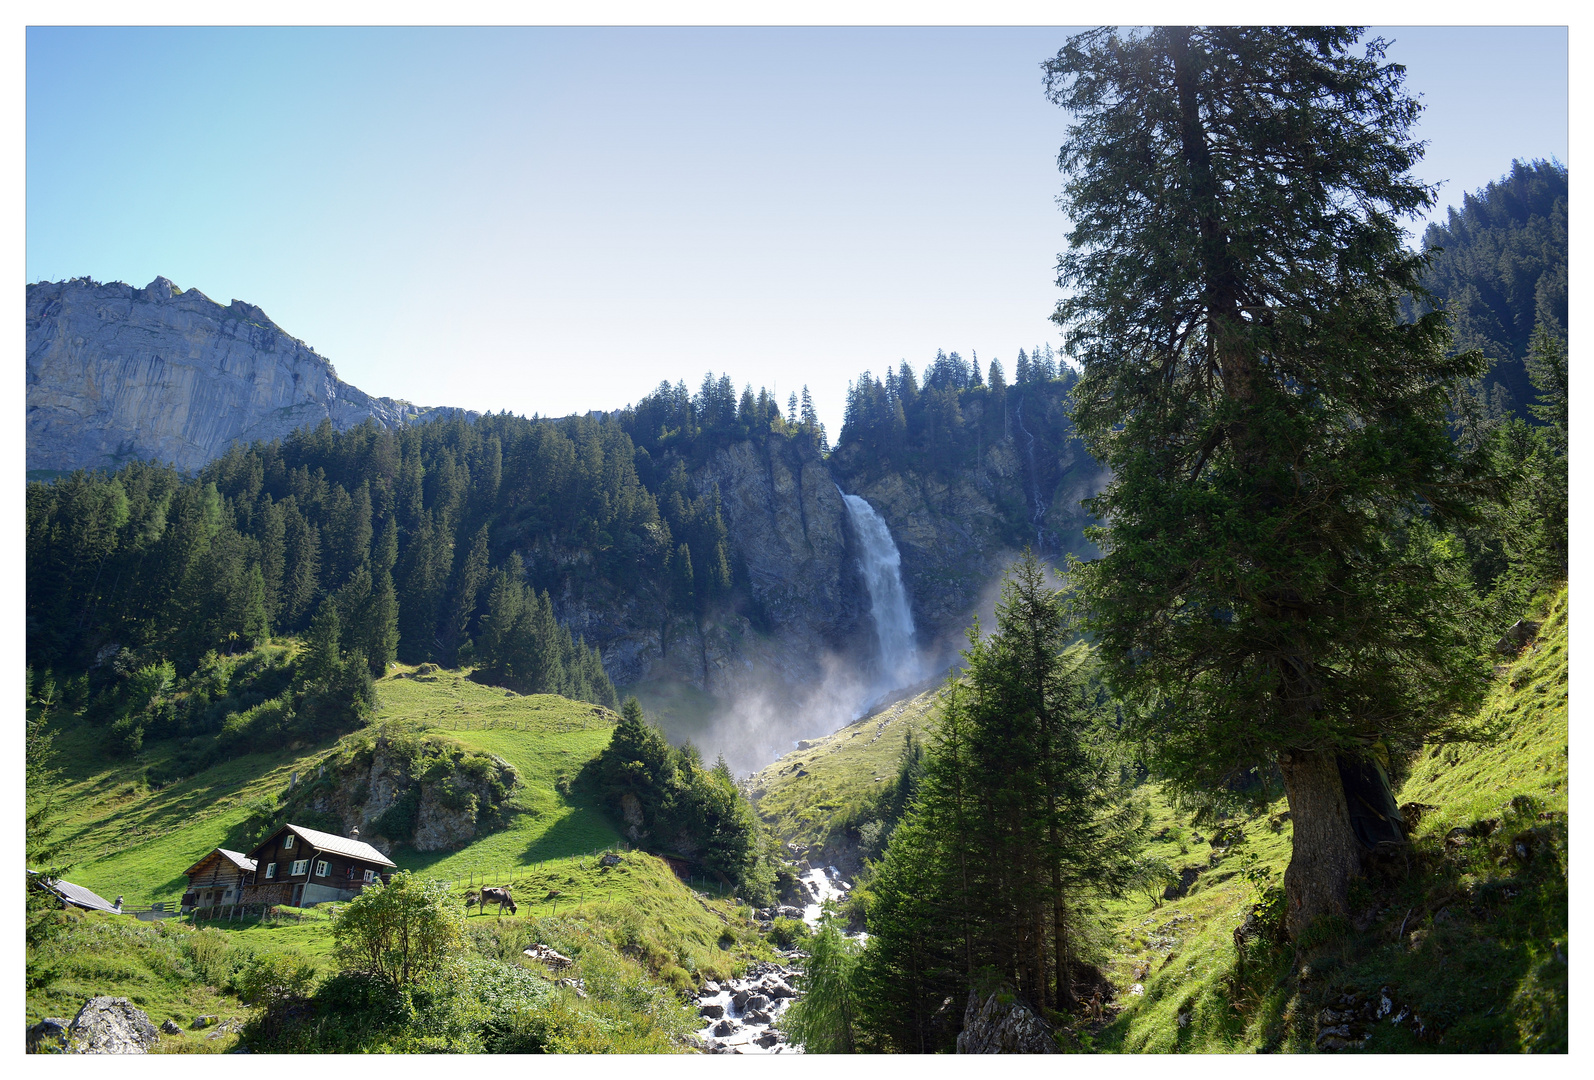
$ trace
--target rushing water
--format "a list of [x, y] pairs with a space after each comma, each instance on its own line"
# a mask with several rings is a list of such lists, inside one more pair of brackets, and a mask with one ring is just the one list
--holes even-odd
[[[694, 999], [702, 1020], [696, 1035], [703, 1047], [710, 1053], [759, 1054], [802, 1053], [801, 1047], [787, 1043], [784, 1034], [776, 1030], [782, 1016], [800, 995], [797, 985], [805, 952], [795, 951], [783, 954], [788, 964], [756, 963], [744, 977], [722, 983], [707, 983]], [[800, 911], [809, 928], [818, 928], [827, 902], [844, 900], [851, 887], [834, 866], [805, 870], [799, 878], [810, 900]], [[849, 936], [862, 943], [868, 936], [864, 932]], [[795, 916], [796, 908], [775, 909]]]
[[871, 612], [876, 629], [879, 668], [876, 690], [892, 690], [913, 684], [923, 677], [912, 613], [900, 571], [900, 553], [885, 522], [862, 496], [841, 494], [860, 543], [860, 563], [871, 603]]

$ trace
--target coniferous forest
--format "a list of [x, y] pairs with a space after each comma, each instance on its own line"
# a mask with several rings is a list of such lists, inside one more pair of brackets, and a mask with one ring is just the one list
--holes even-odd
[[[243, 1040], [259, 1051], [655, 1051], [752, 1047], [879, 1053], [1200, 1050], [1567, 1050], [1566, 584], [1569, 574], [1568, 170], [1556, 161], [1517, 161], [1409, 245], [1404, 228], [1438, 201], [1418, 176], [1420, 103], [1380, 41], [1353, 27], [1160, 27], [1076, 34], [1043, 67], [1045, 96], [1069, 117], [1058, 161], [1070, 231], [1055, 268], [1061, 345], [1019, 350], [1012, 364], [951, 352], [858, 375], [833, 444], [806, 387], [784, 400], [723, 375], [668, 382], [624, 408], [559, 418], [453, 414], [407, 426], [321, 424], [229, 450], [192, 474], [145, 460], [26, 485], [29, 860], [49, 878], [114, 862], [108, 822], [144, 814], [129, 851], [203, 801], [233, 816], [116, 872], [170, 892], [198, 851], [255, 840], [294, 814], [330, 827], [405, 819], [383, 842], [402, 872], [284, 950], [158, 942], [167, 989], [196, 980], [246, 1014]], [[657, 628], [657, 651], [690, 650], [699, 685], [750, 726], [799, 698], [756, 696], [733, 678], [791, 644], [754, 533], [766, 488], [783, 539], [858, 565], [867, 545], [856, 520], [828, 541], [809, 519], [833, 499], [871, 486], [896, 538], [966, 511], [1009, 557], [954, 664], [866, 692], [830, 733], [739, 779], [715, 745], [670, 739], [637, 698], [662, 692], [615, 659], [634, 626]], [[29, 886], [29, 989], [41, 1002], [90, 967], [83, 921]], [[384, 902], [427, 931], [421, 974], [391, 976], [395, 947], [359, 938]], [[855, 662], [883, 618], [856, 576], [857, 628], [812, 647]], [[466, 912], [502, 879], [529, 913], [487, 924]], [[916, 543], [913, 581], [955, 580], [963, 563], [930, 563]], [[1070, 531], [1048, 513], [1065, 497], [1089, 524]], [[467, 771], [497, 770], [490, 801]], [[404, 789], [376, 811], [377, 781]]]

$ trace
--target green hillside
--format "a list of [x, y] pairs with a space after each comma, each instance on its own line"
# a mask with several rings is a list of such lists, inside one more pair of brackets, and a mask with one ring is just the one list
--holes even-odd
[[802, 848], [821, 848], [861, 803], [896, 774], [908, 735], [920, 740], [932, 725], [940, 687], [882, 708], [825, 737], [813, 740], [806, 748], [788, 753], [756, 774], [750, 790], [759, 814], [784, 839]]
[[[484, 882], [512, 887], [519, 909], [515, 916], [468, 915], [474, 956], [525, 966], [520, 949], [540, 940], [577, 958], [569, 977], [585, 979], [589, 998], [546, 994], [551, 1049], [650, 1051], [680, 1049], [679, 1036], [691, 1026], [677, 999], [708, 978], [726, 978], [771, 950], [733, 900], [681, 882], [662, 859], [629, 851], [613, 866], [594, 857], [620, 840], [603, 814], [560, 788], [608, 742], [615, 715], [598, 707], [550, 695], [523, 696], [474, 683], [457, 671], [402, 667], [378, 683], [379, 709], [371, 727], [334, 742], [242, 757], [152, 791], [145, 774], [176, 753], [176, 742], [150, 743], [132, 759], [100, 752], [101, 731], [88, 725], [66, 727], [57, 738], [69, 879], [133, 905], [181, 896], [186, 868], [216, 845], [248, 848], [255, 809], [285, 793], [295, 771], [303, 783], [373, 732], [407, 728], [500, 756], [514, 767], [520, 779], [500, 825], [455, 851], [418, 852], [401, 845], [392, 855], [401, 868], [452, 883], [460, 902]], [[30, 961], [27, 1019], [71, 1014], [93, 994], [128, 995], [157, 1021], [175, 1017], [186, 1033], [168, 1038], [164, 1050], [217, 1051], [238, 1041], [186, 1030], [190, 1020], [207, 1013], [246, 1020], [252, 1013], [234, 990], [236, 975], [254, 954], [291, 952], [315, 964], [322, 978], [332, 974], [332, 911], [325, 907], [286, 914], [271, 924], [252, 918], [195, 929], [186, 919], [151, 924], [99, 913], [68, 913], [63, 933]]]
[[1290, 829], [1282, 801], [1256, 816], [1223, 824], [1238, 827], [1245, 839], [1226, 848], [1212, 847], [1213, 826], [1196, 827], [1153, 796], [1156, 830], [1168, 829], [1150, 849], [1175, 865], [1201, 868], [1188, 897], [1153, 908], [1145, 901], [1124, 906], [1107, 958], [1123, 1011], [1097, 1029], [1095, 1046], [1131, 1052], [1235, 1052], [1336, 1050], [1335, 1019], [1378, 1000], [1387, 987], [1393, 1017], [1408, 1009], [1405, 1022], [1350, 1020], [1351, 1048], [1365, 1035], [1365, 1052], [1564, 1052], [1567, 1045], [1567, 595], [1564, 589], [1537, 617], [1544, 619], [1537, 641], [1500, 669], [1482, 714], [1506, 725], [1497, 742], [1473, 746], [1432, 746], [1423, 752], [1399, 792], [1400, 802], [1425, 804], [1407, 861], [1353, 888], [1354, 924], [1326, 937], [1289, 946], [1248, 943], [1242, 964], [1232, 936], [1259, 895], [1245, 868], [1264, 886], [1279, 884], [1288, 861]]
[[[1430, 746], [1418, 757], [1397, 796], [1403, 804], [1423, 804], [1408, 858], [1353, 886], [1354, 922], [1293, 946], [1262, 936], [1237, 949], [1234, 933], [1267, 890], [1279, 886], [1290, 857], [1292, 832], [1284, 799], [1253, 814], [1200, 821], [1176, 808], [1154, 783], [1142, 789], [1153, 819], [1146, 853], [1189, 875], [1188, 892], [1173, 901], [1137, 894], [1103, 905], [1110, 934], [1095, 943], [1096, 960], [1118, 993], [1071, 1033], [1081, 1048], [1141, 1053], [1361, 1050], [1368, 1052], [1565, 1051], [1567, 968], [1568, 597], [1564, 589], [1531, 617], [1543, 621], [1537, 638], [1520, 656], [1502, 664], [1481, 713], [1501, 727], [1494, 743]], [[895, 770], [905, 730], [933, 733], [933, 691], [867, 718], [770, 765], [754, 780], [760, 813], [785, 837], [803, 845], [821, 845], [841, 819]], [[1324, 1010], [1343, 1015], [1377, 1003], [1386, 986], [1393, 1006], [1388, 1017], [1349, 1020], [1349, 1040], [1323, 1033], [1338, 1026]]]
[[[66, 773], [60, 800], [67, 812], [62, 828], [73, 865], [71, 879], [109, 898], [124, 894], [129, 903], [178, 899], [186, 883], [182, 872], [214, 847], [247, 848], [251, 802], [275, 799], [286, 790], [293, 772], [308, 778], [338, 745], [298, 746], [234, 759], [152, 792], [145, 773], [177, 753], [177, 739], [151, 743], [131, 759], [102, 752], [103, 731], [82, 725], [61, 732], [57, 758]], [[615, 715], [598, 707], [550, 695], [523, 696], [474, 683], [457, 672], [439, 670], [416, 677], [414, 668], [401, 667], [378, 683], [377, 725], [394, 724], [443, 733], [464, 745], [498, 754], [514, 765], [524, 784], [514, 795], [508, 827], [481, 837], [460, 852], [421, 853], [399, 849], [395, 862], [443, 879], [521, 866], [607, 847], [619, 839], [601, 813], [558, 792], [554, 785], [605, 746]], [[358, 731], [341, 742], [361, 738]]]

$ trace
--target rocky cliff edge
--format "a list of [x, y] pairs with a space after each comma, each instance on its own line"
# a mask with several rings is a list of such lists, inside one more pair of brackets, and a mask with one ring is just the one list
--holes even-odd
[[260, 308], [237, 299], [224, 307], [195, 289], [182, 290], [162, 276], [142, 289], [84, 278], [27, 285], [26, 362], [26, 466], [29, 471], [114, 468], [131, 459], [154, 459], [194, 471], [238, 441], [271, 440], [327, 418], [340, 431], [370, 418], [385, 428], [414, 423], [450, 410], [423, 409], [391, 398], [375, 398], [338, 379], [331, 362], [279, 328]]

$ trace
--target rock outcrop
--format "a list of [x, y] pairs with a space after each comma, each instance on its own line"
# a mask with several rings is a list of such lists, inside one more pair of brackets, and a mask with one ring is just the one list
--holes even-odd
[[73, 1021], [66, 1037], [66, 1051], [72, 1053], [103, 1054], [146, 1054], [159, 1040], [159, 1033], [147, 1015], [124, 997], [93, 997], [84, 1004]]
[[362, 839], [388, 854], [400, 842], [418, 851], [440, 851], [463, 847], [498, 819], [503, 804], [520, 780], [513, 767], [498, 756], [449, 746], [438, 739], [381, 735], [342, 759], [333, 759], [296, 793], [293, 808], [302, 807], [334, 819], [342, 836], [357, 828]]
[[956, 1046], [958, 1054], [1059, 1053], [1058, 1047], [1049, 1024], [1010, 994], [991, 992], [983, 1001], [977, 992], [971, 990], [967, 1005], [963, 1029], [957, 1037]]
[[427, 410], [389, 398], [375, 398], [338, 379], [330, 361], [278, 327], [259, 307], [236, 299], [224, 307], [195, 289], [183, 290], [161, 276], [141, 290], [123, 283], [97, 283], [84, 278], [27, 285], [26, 343], [27, 469], [114, 468], [132, 459], [154, 459], [194, 471], [235, 443], [283, 437], [296, 428], [328, 420], [340, 430], [370, 419], [387, 428], [416, 422], [449, 410]]

